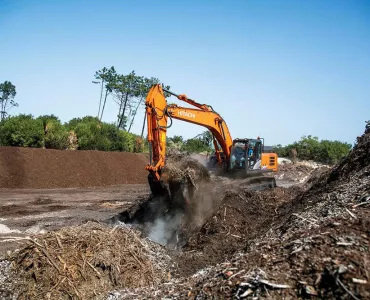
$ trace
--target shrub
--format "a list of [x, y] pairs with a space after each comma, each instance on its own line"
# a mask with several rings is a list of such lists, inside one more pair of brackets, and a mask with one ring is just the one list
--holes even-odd
[[109, 151], [111, 147], [111, 143], [107, 136], [102, 135], [101, 127], [98, 123], [92, 122], [88, 122], [86, 123], [79, 123], [76, 127], [75, 131], [78, 139], [78, 149], [83, 150], [94, 150]]
[[43, 122], [44, 134], [45, 134], [44, 139], [44, 144], [45, 148], [64, 150], [69, 147], [69, 140], [68, 138], [69, 134], [66, 129], [61, 123], [58, 117], [51, 115], [46, 115], [36, 118]]
[[335, 164], [338, 162], [349, 153], [352, 147], [350, 144], [338, 141], [320, 140], [316, 137], [310, 136], [303, 136], [300, 141], [290, 144], [286, 146], [278, 145], [274, 147], [274, 151], [281, 157], [288, 157], [291, 149], [296, 149], [298, 158], [304, 160], [312, 160], [323, 163], [330, 164]]
[[206, 152], [210, 151], [210, 147], [201, 140], [199, 139], [188, 139], [183, 145], [180, 149], [191, 153], [195, 153]]
[[[148, 148], [146, 140], [138, 144], [136, 140], [137, 136], [117, 128], [114, 124], [100, 122], [98, 118], [90, 116], [73, 119], [63, 125], [57, 116], [51, 115], [44, 115], [34, 119], [32, 115], [20, 115], [16, 117], [11, 117], [0, 122], [0, 146], [38, 147], [42, 147], [62, 150], [72, 148], [74, 149], [87, 150], [141, 152]], [[70, 139], [73, 140], [74, 135], [78, 141], [71, 144]]]
[[120, 131], [123, 133], [124, 141], [124, 146], [123, 151], [132, 152], [133, 152], [135, 146], [135, 142], [136, 136], [133, 134], [129, 133], [126, 131]]
[[99, 123], [99, 119], [96, 117], [88, 116], [86, 116], [82, 118], [74, 118], [70, 120], [70, 121], [65, 124], [65, 127], [69, 130], [75, 130], [78, 124], [83, 123], [89, 123], [94, 122], [97, 124]]
[[43, 147], [44, 130], [42, 120], [38, 119], [34, 119], [32, 115], [21, 114], [21, 115], [10, 117], [0, 123], [0, 145], [3, 146], [30, 147]]

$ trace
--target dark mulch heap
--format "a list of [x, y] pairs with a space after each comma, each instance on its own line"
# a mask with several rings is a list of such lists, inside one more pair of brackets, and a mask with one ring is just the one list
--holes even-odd
[[87, 151], [77, 151], [28, 148], [4, 147], [0, 147], [0, 188], [24, 188], [37, 189], [87, 187], [98, 187], [125, 184], [146, 184], [148, 172], [144, 169], [148, 162], [147, 155], [142, 154], [119, 152]]

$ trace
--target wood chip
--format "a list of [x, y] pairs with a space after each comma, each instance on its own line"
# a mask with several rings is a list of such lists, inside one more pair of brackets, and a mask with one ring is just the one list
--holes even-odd
[[242, 237], [236, 235], [230, 234], [230, 236], [234, 236], [233, 237], [241, 239]]
[[293, 215], [301, 219], [310, 223], [314, 225], [317, 225], [316, 222], [314, 222], [299, 215], [299, 214], [294, 213], [291, 215]]
[[272, 288], [283, 289], [288, 289], [292, 288], [291, 286], [283, 284], [278, 284], [272, 283], [266, 280], [259, 280], [259, 282], [263, 284]]
[[98, 276], [100, 279], [101, 277], [101, 275], [99, 271], [95, 269], [95, 268], [90, 262], [86, 261], [86, 262]]
[[292, 254], [297, 253], [303, 250], [303, 246], [301, 246], [295, 250], [290, 253]]
[[236, 273], [229, 277], [229, 281], [230, 280], [236, 276], [241, 274], [242, 273], [246, 271], [244, 269]]
[[353, 244], [354, 243], [342, 242], [338, 242], [335, 244], [342, 246], [352, 246]]
[[247, 290], [242, 294], [238, 296], [241, 298], [244, 298], [253, 293], [253, 290], [249, 289]]
[[62, 244], [60, 238], [57, 233], [53, 234], [55, 235], [57, 242], [59, 246], [62, 250], [64, 249]]
[[352, 206], [352, 208], [354, 208], [369, 204], [370, 204], [370, 201], [364, 201], [366, 202], [362, 202], [358, 204]]
[[361, 284], [367, 284], [367, 280], [362, 279], [352, 278], [352, 280], [354, 283]]
[[355, 219], [357, 219], [357, 217], [351, 212], [346, 208], [345, 209], [350, 216]]

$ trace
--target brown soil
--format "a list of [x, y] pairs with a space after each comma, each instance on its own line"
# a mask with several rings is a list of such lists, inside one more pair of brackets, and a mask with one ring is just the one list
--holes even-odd
[[147, 183], [147, 177], [148, 173], [145, 169], [147, 162], [147, 155], [143, 154], [116, 152], [88, 151], [66, 151], [47, 149], [4, 147], [0, 147], [0, 188], [14, 189], [15, 188], [29, 188], [36, 189], [59, 188], [96, 187], [117, 185], [124, 184], [142, 184]]

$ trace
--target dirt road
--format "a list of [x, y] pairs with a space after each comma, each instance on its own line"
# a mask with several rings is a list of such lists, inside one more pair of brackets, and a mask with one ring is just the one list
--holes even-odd
[[127, 184], [127, 185], [105, 188], [63, 189], [36, 190], [32, 189], [0, 190], [0, 257], [4, 256], [7, 250], [11, 250], [20, 246], [24, 239], [31, 235], [61, 228], [67, 226], [80, 224], [88, 220], [92, 220], [103, 222], [127, 209], [141, 199], [147, 198], [149, 194], [149, 187], [145, 184]]

